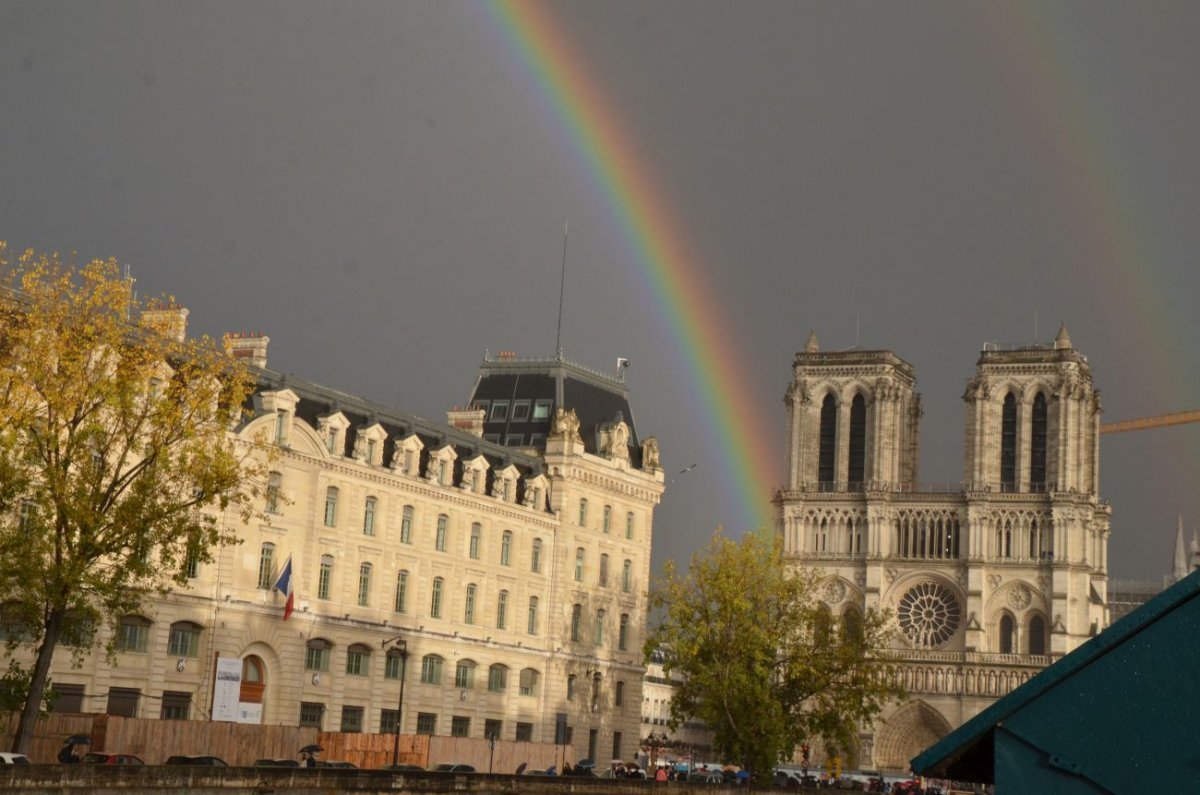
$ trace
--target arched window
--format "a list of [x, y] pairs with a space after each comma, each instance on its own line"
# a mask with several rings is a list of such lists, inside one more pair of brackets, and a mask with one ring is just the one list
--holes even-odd
[[199, 656], [200, 640], [202, 628], [199, 624], [187, 621], [182, 621], [171, 624], [168, 646], [168, 656], [175, 657], [197, 658]]
[[444, 584], [444, 578], [438, 577], [432, 581], [430, 615], [434, 618], [441, 618], [442, 608], [442, 600]]
[[576, 552], [575, 560], [574, 577], [576, 582], [583, 582], [583, 574], [585, 554], [585, 548], [579, 547]]
[[622, 591], [626, 593], [630, 592], [632, 587], [632, 561], [627, 559], [623, 562], [622, 577]]
[[497, 663], [489, 666], [488, 686], [488, 690], [494, 692], [502, 692], [506, 689], [507, 683], [507, 674], [508, 670], [506, 666]]
[[608, 579], [609, 557], [607, 553], [602, 553], [600, 557], [599, 574], [599, 585], [602, 587], [608, 587]]
[[506, 629], [507, 623], [507, 603], [509, 594], [507, 590], [500, 590], [498, 594], [497, 603], [497, 614], [496, 623], [497, 629]]
[[325, 505], [324, 522], [326, 527], [336, 527], [336, 516], [338, 496], [339, 491], [337, 487], [331, 486], [327, 488]]
[[629, 614], [621, 614], [619, 622], [618, 649], [624, 652], [627, 648], [629, 624]]
[[407, 592], [409, 572], [406, 570], [400, 570], [397, 575], [396, 589], [394, 607], [394, 611], [398, 613], [402, 613], [406, 612], [407, 600]]
[[332, 642], [322, 638], [312, 638], [306, 642], [305, 671], [324, 672], [329, 671]]
[[359, 606], [369, 606], [369, 601], [372, 567], [370, 563], [365, 562], [360, 565], [357, 602]]
[[466, 586], [464, 605], [464, 623], [469, 624], [473, 624], [475, 615], [476, 585], [472, 583]]
[[866, 418], [865, 398], [861, 393], [857, 393], [851, 403], [850, 417], [847, 479], [849, 484], [861, 484], [865, 478], [865, 452]]
[[1046, 399], [1043, 393], [1039, 392], [1035, 397], [1032, 406], [1031, 430], [1030, 471], [1030, 487], [1032, 491], [1039, 492], [1044, 491], [1046, 486], [1047, 430], [1047, 408]]
[[364, 514], [363, 531], [364, 535], [370, 536], [374, 536], [375, 519], [377, 504], [377, 499], [372, 496], [366, 498], [364, 508]]
[[477, 522], [471, 525], [469, 541], [469, 558], [478, 560], [480, 556], [480, 549], [482, 530], [481, 524]]
[[1002, 409], [1001, 438], [1000, 472], [1001, 490], [1005, 492], [1016, 491], [1016, 448], [1017, 426], [1017, 409], [1015, 396], [1010, 392], [1004, 398]]
[[347, 650], [346, 672], [348, 675], [361, 676], [366, 676], [369, 674], [370, 664], [371, 647], [364, 644], [352, 644]]
[[532, 543], [531, 552], [531, 572], [536, 573], [540, 573], [540, 567], [542, 546], [542, 542], [540, 538], [535, 538]]
[[513, 535], [511, 531], [505, 530], [502, 535], [500, 555], [500, 565], [507, 566], [511, 565], [511, 555]]
[[242, 676], [239, 697], [239, 701], [247, 703], [262, 703], [265, 686], [265, 673], [262, 661], [257, 656], [251, 655], [243, 659]]
[[412, 532], [414, 513], [414, 507], [411, 505], [405, 505], [402, 512], [401, 529], [400, 539], [402, 543], [408, 544], [412, 544]]
[[438, 551], [446, 551], [446, 539], [449, 517], [445, 514], [439, 514], [437, 518], [435, 541], [435, 549]]
[[320, 560], [317, 589], [317, 598], [321, 600], [328, 600], [330, 597], [332, 572], [334, 562], [334, 558], [330, 555], [322, 555]]
[[818, 479], [821, 484], [832, 484], [835, 479], [835, 458], [837, 429], [837, 404], [833, 394], [827, 394], [822, 403], [820, 418], [819, 453], [818, 458]]
[[430, 654], [423, 657], [422, 661], [421, 682], [424, 684], [441, 684], [443, 662], [443, 658], [434, 654]]
[[272, 582], [274, 574], [274, 551], [275, 547], [273, 543], [268, 542], [261, 544], [258, 574], [258, 588], [264, 590], [269, 590], [272, 586]]
[[525, 668], [520, 672], [519, 690], [519, 694], [527, 696], [535, 695], [539, 679], [539, 673], [536, 669], [530, 668]]
[[402, 678], [405, 672], [406, 659], [407, 653], [395, 648], [390, 648], [387, 652], [385, 659], [385, 678], [391, 680], [398, 680]]
[[1029, 636], [1029, 654], [1034, 655], [1044, 655], [1046, 652], [1046, 629], [1045, 620], [1039, 615], [1035, 615], [1030, 618], [1028, 630]]
[[1014, 622], [1012, 616], [1006, 613], [1001, 618], [999, 624], [999, 642], [998, 647], [1000, 653], [1011, 654], [1014, 650]]
[[527, 621], [527, 634], [532, 635], [537, 635], [537, 629], [538, 598], [534, 596], [529, 597]]
[[830, 642], [833, 628], [833, 623], [832, 614], [830, 608], [824, 604], [820, 604], [817, 609], [814, 619], [814, 639], [817, 646], [825, 646]]
[[582, 606], [577, 603], [572, 606], [571, 622], [570, 627], [570, 637], [573, 642], [578, 642], [580, 639], [581, 620]]
[[456, 664], [455, 681], [455, 687], [461, 689], [473, 689], [476, 666], [475, 662], [471, 660], [461, 660]]

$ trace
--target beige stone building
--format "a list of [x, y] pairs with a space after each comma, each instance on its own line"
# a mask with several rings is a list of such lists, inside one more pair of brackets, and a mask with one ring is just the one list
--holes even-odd
[[[232, 353], [253, 365], [259, 379], [248, 420], [230, 432], [239, 441], [264, 433], [277, 449], [259, 516], [246, 523], [230, 512], [223, 520], [243, 543], [220, 550], [214, 563], [190, 568], [188, 586], [149, 603], [141, 614], [122, 618], [114, 663], [95, 653], [78, 669], [60, 649], [52, 673], [58, 710], [169, 718], [315, 726], [332, 731], [393, 733], [403, 688], [402, 732], [570, 743], [579, 756], [633, 758], [641, 726], [642, 646], [655, 507], [664, 489], [656, 441], [641, 438], [633, 423], [625, 381], [557, 359], [524, 362], [509, 354], [484, 361], [466, 409], [449, 412], [447, 423], [433, 422], [268, 368], [266, 336], [227, 337]], [[273, 587], [290, 559], [295, 610], [284, 620], [285, 597]]]
[[860, 765], [906, 770], [909, 758], [1107, 626], [1107, 549], [1110, 509], [1099, 497], [1099, 396], [1087, 358], [1074, 349], [1064, 327], [1052, 345], [984, 346], [966, 389], [964, 482], [939, 489], [918, 484], [918, 422], [922, 414], [912, 366], [890, 351], [821, 352], [814, 334], [794, 360], [793, 379], [786, 394], [789, 434], [787, 485], [778, 494], [779, 527], [790, 561], [829, 573], [822, 595], [836, 617], [875, 606], [892, 611], [897, 624], [903, 681], [911, 699], [893, 706], [861, 734]]

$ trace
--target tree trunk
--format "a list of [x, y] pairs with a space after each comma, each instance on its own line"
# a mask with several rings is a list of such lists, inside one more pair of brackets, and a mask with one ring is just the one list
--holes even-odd
[[37, 720], [39, 716], [42, 699], [48, 678], [53, 655], [62, 630], [66, 610], [58, 609], [51, 612], [46, 624], [46, 630], [39, 648], [30, 685], [14, 738], [12, 752], [27, 754], [34, 735]]

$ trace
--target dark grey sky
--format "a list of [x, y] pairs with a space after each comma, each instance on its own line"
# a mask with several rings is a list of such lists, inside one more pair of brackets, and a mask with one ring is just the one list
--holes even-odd
[[[489, 12], [469, 3], [5, 3], [0, 6], [0, 237], [11, 244], [116, 256], [131, 265], [143, 292], [171, 292], [191, 309], [194, 332], [266, 331], [273, 365], [434, 418], [466, 399], [484, 348], [552, 355], [563, 220], [572, 223], [563, 342], [568, 358], [605, 370], [626, 356], [639, 431], [658, 436], [669, 468], [700, 464], [671, 487], [657, 516], [656, 560], [690, 555], [717, 523], [738, 527], [725, 452], [705, 429], [686, 360], [578, 148]], [[1108, 421], [1200, 407], [1200, 352], [1197, 347], [1200, 96], [1200, 3], [664, 3], [557, 3], [550, 8], [576, 54], [602, 88], [722, 302], [713, 323], [733, 337], [763, 426], [771, 429], [775, 471], [783, 467], [783, 396], [792, 356], [815, 327], [825, 348], [888, 347], [915, 364], [924, 401], [921, 479], [938, 483], [961, 480], [964, 385], [983, 341], [1030, 342], [1051, 340], [1061, 319], [1094, 367]], [[1176, 514], [1200, 525], [1200, 425], [1104, 438], [1102, 491], [1114, 506], [1111, 571], [1117, 577], [1155, 577], [1169, 569]]]

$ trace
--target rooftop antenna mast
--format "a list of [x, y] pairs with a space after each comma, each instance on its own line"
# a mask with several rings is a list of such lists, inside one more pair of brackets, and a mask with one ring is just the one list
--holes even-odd
[[558, 314], [556, 338], [556, 357], [560, 362], [563, 358], [563, 350], [561, 344], [561, 332], [565, 286], [565, 272], [567, 257], [567, 247], [569, 227], [569, 219], [564, 220], [564, 230], [562, 263], [560, 279], [560, 297], [558, 309]]

